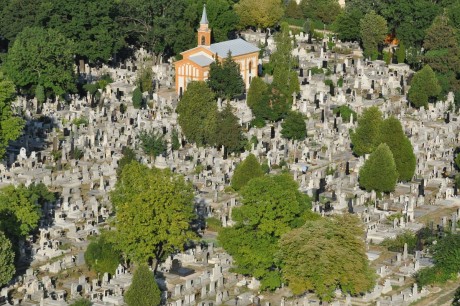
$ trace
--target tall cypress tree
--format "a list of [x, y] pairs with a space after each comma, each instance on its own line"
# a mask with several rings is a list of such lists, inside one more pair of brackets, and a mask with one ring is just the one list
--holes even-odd
[[387, 144], [381, 143], [377, 148], [369, 157], [359, 172], [359, 185], [368, 191], [373, 190], [377, 192], [390, 192], [394, 190], [398, 176], [398, 174], [392, 152]]
[[397, 171], [399, 175], [399, 180], [404, 181], [410, 181], [414, 174], [416, 166], [416, 159], [411, 142], [404, 133], [400, 121], [394, 117], [387, 118], [389, 119], [384, 120], [381, 126], [380, 142], [388, 145], [393, 155]]
[[380, 142], [379, 143], [380, 128], [382, 121], [382, 114], [379, 109], [375, 106], [369, 108], [364, 110], [361, 116], [358, 120], [358, 126], [354, 132], [350, 134], [353, 147], [353, 152], [359, 156], [373, 152]]

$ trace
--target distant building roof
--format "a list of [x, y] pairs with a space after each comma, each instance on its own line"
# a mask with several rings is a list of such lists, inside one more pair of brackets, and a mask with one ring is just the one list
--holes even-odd
[[240, 38], [231, 40], [218, 43], [210, 44], [210, 50], [214, 53], [218, 54], [220, 57], [225, 58], [230, 51], [232, 56], [237, 56], [254, 52], [258, 52], [260, 49], [248, 42]]
[[199, 55], [194, 55], [189, 57], [189, 59], [200, 66], [204, 67], [210, 65], [213, 61], [214, 63], [214, 59], [213, 59], [201, 54], [197, 54]]

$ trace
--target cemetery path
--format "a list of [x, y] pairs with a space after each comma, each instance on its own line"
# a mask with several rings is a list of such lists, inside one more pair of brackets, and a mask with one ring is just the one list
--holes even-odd
[[455, 281], [451, 281], [446, 284], [439, 292], [431, 295], [411, 305], [412, 306], [450, 306], [455, 292], [459, 285], [459, 280]]

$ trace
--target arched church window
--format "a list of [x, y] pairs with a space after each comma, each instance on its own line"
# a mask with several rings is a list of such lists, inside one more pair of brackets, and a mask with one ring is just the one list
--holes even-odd
[[253, 72], [252, 71], [252, 61], [250, 61], [249, 64], [249, 73]]
[[201, 38], [201, 45], [205, 45], [205, 37], [204, 34]]

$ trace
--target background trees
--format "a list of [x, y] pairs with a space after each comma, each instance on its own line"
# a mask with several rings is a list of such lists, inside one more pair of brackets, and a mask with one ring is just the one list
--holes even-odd
[[177, 109], [178, 115], [179, 113], [178, 121], [186, 138], [191, 142], [195, 142], [200, 146], [208, 144], [214, 145], [214, 139], [213, 134], [217, 113], [217, 105], [215, 101], [215, 96], [211, 89], [207, 86], [205, 82], [192, 82], [187, 86], [187, 90], [179, 103]]
[[161, 301], [161, 292], [155, 280], [154, 275], [149, 269], [146, 265], [140, 265], [135, 271], [133, 277], [132, 283], [126, 292], [124, 296], [125, 301], [128, 306], [136, 306], [140, 305], [151, 306], [156, 306], [160, 305]]
[[390, 192], [394, 190], [398, 176], [396, 165], [391, 151], [387, 144], [381, 143], [377, 148], [369, 157], [368, 159], [360, 170], [359, 175], [359, 185], [368, 191], [373, 190], [377, 192]]
[[330, 301], [334, 296], [334, 292], [338, 286], [344, 292], [354, 295], [370, 290], [374, 285], [376, 276], [367, 259], [364, 243], [362, 239], [364, 232], [358, 218], [351, 215], [336, 215], [329, 218], [322, 218], [312, 221], [308, 221], [301, 227], [293, 230], [283, 235], [280, 241], [280, 253], [283, 263], [283, 277], [288, 283], [294, 294], [302, 294], [307, 291], [313, 290], [322, 301]]
[[379, 52], [379, 47], [383, 42], [385, 38], [388, 33], [388, 29], [386, 20], [381, 16], [375, 13], [375, 11], [370, 11], [361, 19], [360, 24], [360, 29], [361, 37], [364, 49], [364, 55], [373, 59], [376, 59]]
[[239, 17], [239, 23], [242, 28], [253, 26], [264, 29], [268, 27], [272, 27], [280, 20], [283, 15], [283, 8], [281, 0], [240, 0], [235, 6], [235, 10]]
[[116, 22], [116, 18], [119, 14], [118, 9], [120, 6], [115, 1], [109, 0], [101, 0], [97, 1], [85, 0], [55, 0], [45, 3], [42, 7], [43, 11], [41, 17], [40, 24], [47, 28], [57, 30], [68, 39], [74, 42], [74, 50], [78, 59], [83, 59], [92, 63], [107, 62], [124, 44], [124, 38], [118, 23]]
[[74, 51], [73, 42], [69, 40], [57, 31], [52, 29], [44, 30], [46, 29], [35, 27], [24, 29], [17, 37], [12, 47], [9, 51], [5, 67], [5, 71], [8, 77], [18, 86], [26, 90], [26, 91], [38, 85], [42, 85], [46, 91], [50, 91], [57, 96], [76, 90], [75, 81], [75, 77], [73, 71], [73, 59]]
[[150, 169], [133, 161], [125, 166], [117, 183], [115, 190], [110, 194], [116, 210], [116, 226], [117, 248], [123, 251], [127, 257], [139, 263], [146, 263], [150, 260], [154, 259], [155, 271], [159, 262], [172, 252], [183, 249], [184, 245], [195, 236], [191, 229], [191, 223], [194, 218], [193, 207], [193, 192], [191, 186], [180, 176], [172, 174], [169, 170]]
[[245, 187], [241, 189], [242, 205], [232, 210], [232, 218], [236, 222], [235, 226], [228, 228], [222, 228], [219, 232], [218, 239], [227, 252], [232, 255], [237, 266], [235, 271], [247, 275], [252, 275], [261, 280], [262, 289], [275, 289], [281, 285], [281, 273], [279, 264], [275, 257], [277, 250], [277, 242], [282, 235], [291, 229], [301, 226], [306, 220], [312, 216], [310, 199], [305, 195], [299, 192], [297, 183], [287, 174], [273, 176], [265, 176], [251, 179]]

